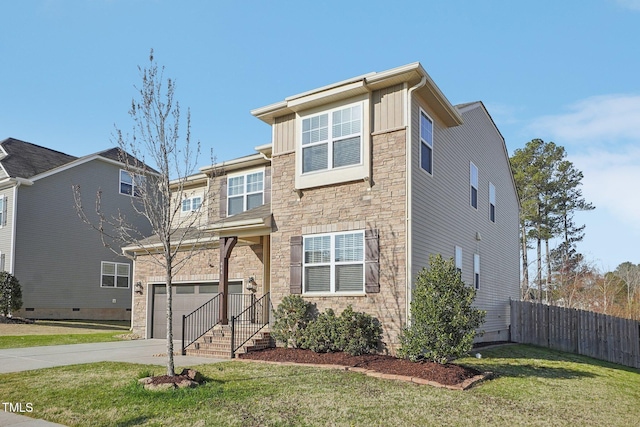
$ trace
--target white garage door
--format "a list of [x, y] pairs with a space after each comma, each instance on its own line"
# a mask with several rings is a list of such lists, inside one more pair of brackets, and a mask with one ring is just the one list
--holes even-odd
[[[218, 284], [204, 283], [191, 283], [189, 284], [180, 284], [172, 286], [173, 294], [172, 304], [173, 326], [173, 336], [176, 341], [182, 338], [182, 316], [187, 315], [214, 297], [218, 292]], [[152, 334], [152, 338], [166, 338], [166, 285], [153, 285]], [[242, 282], [229, 282], [229, 294], [235, 294], [242, 293]]]

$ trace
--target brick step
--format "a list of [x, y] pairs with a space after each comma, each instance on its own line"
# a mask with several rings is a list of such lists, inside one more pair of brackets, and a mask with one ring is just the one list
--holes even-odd
[[[222, 358], [230, 358], [231, 348], [231, 338], [230, 329], [226, 331], [218, 329], [208, 333], [190, 346], [186, 351], [187, 355]], [[236, 355], [251, 351], [255, 351], [275, 346], [275, 342], [271, 337], [269, 331], [261, 331], [236, 351]]]

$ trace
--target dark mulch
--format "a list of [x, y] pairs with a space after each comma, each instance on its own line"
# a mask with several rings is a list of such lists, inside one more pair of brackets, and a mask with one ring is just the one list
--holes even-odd
[[264, 350], [247, 353], [240, 356], [241, 358], [276, 362], [290, 362], [306, 364], [313, 364], [334, 365], [363, 368], [386, 374], [401, 375], [409, 377], [420, 378], [436, 382], [445, 385], [457, 385], [468, 379], [480, 374], [480, 372], [474, 369], [453, 364], [441, 364], [423, 361], [414, 362], [404, 359], [400, 359], [387, 355], [368, 355], [352, 356], [344, 352], [328, 353], [316, 353], [310, 350], [286, 348], [270, 348]]
[[3, 324], [32, 324], [35, 322], [32, 320], [19, 317], [5, 317], [4, 315], [0, 315], [0, 323]]

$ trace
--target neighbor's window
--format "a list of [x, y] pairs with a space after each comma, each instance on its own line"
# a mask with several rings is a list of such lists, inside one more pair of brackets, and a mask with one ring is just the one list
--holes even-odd
[[227, 190], [227, 215], [230, 216], [260, 206], [264, 203], [263, 199], [264, 187], [264, 171], [259, 171], [245, 174], [232, 176], [228, 177]]
[[350, 232], [305, 236], [303, 240], [303, 285], [304, 293], [325, 293], [364, 292], [364, 231]]
[[478, 205], [478, 169], [475, 164], [474, 165], [472, 161], [470, 164], [470, 203], [472, 207], [477, 209]]
[[361, 164], [362, 154], [362, 104], [358, 103], [347, 107], [343, 107], [302, 119], [302, 132], [301, 136], [302, 146], [302, 173], [333, 169], [345, 166]]
[[491, 183], [489, 183], [489, 217], [490, 221], [495, 223], [496, 221], [496, 201], [495, 186]]
[[455, 246], [455, 265], [456, 269], [460, 272], [462, 272], [462, 248], [458, 246]]
[[101, 287], [120, 288], [129, 288], [130, 264], [111, 262], [101, 262]]
[[475, 289], [479, 289], [480, 283], [480, 255], [478, 254], [474, 254], [474, 283]]
[[433, 174], [433, 122], [425, 112], [420, 109], [420, 165], [423, 170], [430, 174]]
[[5, 196], [0, 196], [0, 227], [5, 226], [7, 222], [7, 204], [8, 206], [7, 197]]
[[202, 199], [199, 195], [194, 197], [188, 198], [183, 200], [182, 203], [182, 212], [185, 213], [196, 211], [199, 209], [202, 204]]
[[120, 170], [120, 181], [119, 190], [120, 194], [128, 195], [132, 195], [136, 197], [140, 197], [142, 188], [145, 182], [145, 177], [137, 174], [133, 174], [129, 172], [124, 170]]

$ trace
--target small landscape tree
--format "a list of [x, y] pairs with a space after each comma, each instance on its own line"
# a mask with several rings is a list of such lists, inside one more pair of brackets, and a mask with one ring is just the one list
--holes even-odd
[[455, 267], [453, 260], [444, 260], [440, 254], [430, 256], [429, 269], [423, 268], [418, 274], [411, 304], [411, 324], [404, 328], [400, 336], [401, 347], [398, 352], [399, 356], [415, 361], [422, 358], [439, 363], [446, 363], [449, 358], [462, 356], [472, 348], [475, 331], [483, 322], [486, 313], [472, 306], [475, 296], [475, 290], [464, 283], [459, 272]]
[[5, 271], [0, 272], [0, 311], [5, 317], [18, 310], [22, 307], [22, 294], [21, 287], [17, 278]]

